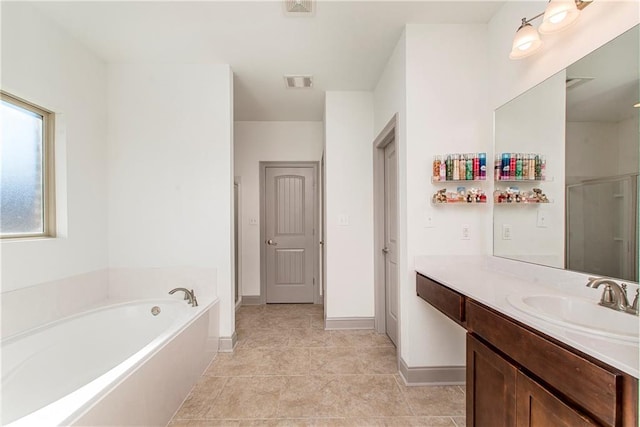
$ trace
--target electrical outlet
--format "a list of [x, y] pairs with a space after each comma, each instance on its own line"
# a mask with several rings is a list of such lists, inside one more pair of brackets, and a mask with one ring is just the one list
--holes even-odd
[[502, 240], [511, 240], [512, 236], [512, 230], [511, 225], [505, 224], [503, 224], [502, 229]]
[[547, 226], [547, 216], [545, 212], [541, 210], [538, 210], [537, 214], [537, 218], [536, 225], [539, 228], [546, 228]]
[[425, 228], [435, 228], [433, 216], [431, 215], [427, 215], [425, 221]]
[[470, 240], [470, 230], [469, 225], [465, 224], [463, 224], [462, 227], [462, 234], [461, 239], [464, 240]]

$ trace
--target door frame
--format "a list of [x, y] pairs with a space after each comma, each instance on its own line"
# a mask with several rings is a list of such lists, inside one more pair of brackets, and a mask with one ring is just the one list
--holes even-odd
[[[384, 164], [385, 160], [384, 149], [393, 139], [396, 144], [396, 152], [398, 152], [398, 114], [396, 113], [373, 141], [373, 145], [374, 213], [374, 283], [375, 319], [375, 328], [378, 333], [386, 333], [386, 311], [385, 266], [385, 257], [382, 251], [384, 247], [385, 232], [384, 221], [385, 217], [384, 194]], [[398, 347], [400, 342], [400, 319], [399, 317], [397, 335]], [[398, 233], [398, 259], [401, 249], [400, 235]], [[398, 314], [400, 314], [400, 295], [398, 295]], [[399, 158], [396, 154], [396, 163]], [[400, 216], [396, 215], [397, 221]], [[397, 165], [395, 170], [399, 171]], [[397, 182], [400, 182], [399, 176]]]
[[313, 258], [314, 262], [313, 273], [313, 280], [314, 304], [319, 304], [322, 302], [319, 290], [321, 285], [318, 280], [319, 274], [319, 243], [320, 241], [318, 220], [319, 222], [318, 178], [319, 162], [315, 161], [259, 161], [259, 184], [260, 208], [260, 304], [266, 304], [266, 287], [267, 283], [266, 270], [266, 249], [264, 243], [266, 239], [266, 181], [265, 179], [267, 167], [280, 167], [284, 168], [299, 167], [311, 167], [313, 170], [314, 183], [313, 184], [313, 203], [314, 249]]

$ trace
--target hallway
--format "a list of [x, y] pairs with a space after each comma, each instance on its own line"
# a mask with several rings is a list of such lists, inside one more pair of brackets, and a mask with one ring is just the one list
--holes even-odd
[[208, 368], [170, 423], [171, 427], [222, 426], [441, 426], [459, 427], [465, 425], [465, 399], [463, 387], [453, 386], [406, 387], [397, 373], [396, 351], [387, 337], [370, 330], [336, 331], [324, 331], [322, 305], [264, 305], [241, 307], [236, 314], [238, 344], [234, 353], [220, 353]]

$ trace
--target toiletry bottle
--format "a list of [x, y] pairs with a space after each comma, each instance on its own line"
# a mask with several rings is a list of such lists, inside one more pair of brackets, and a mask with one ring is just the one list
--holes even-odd
[[535, 179], [535, 155], [532, 153], [530, 153], [529, 156], [529, 175], [528, 179], [533, 180]]
[[522, 180], [528, 180], [529, 168], [529, 155], [527, 154], [522, 154]]
[[476, 163], [476, 157], [473, 153], [469, 153], [468, 155], [467, 153], [467, 181], [471, 181], [472, 180], [476, 177], [478, 176], [478, 166]]
[[540, 165], [540, 157], [537, 153], [535, 156], [535, 177], [534, 175], [535, 180], [540, 180], [540, 172], [541, 174]]
[[546, 181], [546, 160], [544, 155], [541, 155], [540, 158], [540, 180], [544, 181], [545, 179]]
[[440, 173], [440, 164], [441, 160], [439, 155], [434, 156], [432, 171], [432, 177], [433, 181], [439, 181]]
[[452, 157], [453, 163], [453, 180], [459, 180], [459, 158], [458, 154], [454, 154]]
[[458, 162], [459, 166], [458, 168], [459, 174], [459, 178], [457, 179], [463, 180], [465, 179], [466, 169], [466, 162], [465, 158], [463, 154], [461, 154], [460, 153]]
[[494, 179], [495, 181], [499, 181], [501, 176], [501, 161], [500, 156], [499, 154], [495, 154], [494, 163]]
[[522, 154], [518, 153], [516, 156], [516, 166], [515, 179], [518, 180], [522, 180], [523, 167], [523, 163]]
[[509, 174], [508, 179], [511, 180], [515, 180], [516, 166], [517, 159], [516, 158], [516, 153], [511, 153], [509, 158], [510, 162], [509, 167]]
[[502, 168], [501, 179], [504, 180], [509, 180], [510, 154], [508, 153], [503, 153], [502, 156]]
[[479, 174], [479, 179], [482, 180], [486, 180], [487, 165], [486, 164], [486, 153], [480, 153], [478, 154]]
[[450, 182], [453, 178], [453, 160], [452, 155], [447, 155], [446, 162], [446, 180]]
[[441, 158], [439, 174], [439, 180], [441, 181], [445, 181], [446, 179], [446, 162], [444, 156], [441, 157]]
[[469, 175], [469, 179], [471, 179], [475, 180], [479, 179], [479, 159], [477, 155], [478, 154], [470, 153], [469, 156], [471, 158], [471, 162], [473, 166], [473, 170], [472, 174]]

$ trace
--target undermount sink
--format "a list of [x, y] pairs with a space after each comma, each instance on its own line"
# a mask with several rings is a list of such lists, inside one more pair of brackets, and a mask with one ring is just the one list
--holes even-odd
[[565, 327], [620, 340], [638, 342], [639, 322], [636, 316], [603, 307], [592, 301], [582, 298], [557, 295], [510, 295], [506, 298], [510, 304], [517, 309], [531, 315]]

